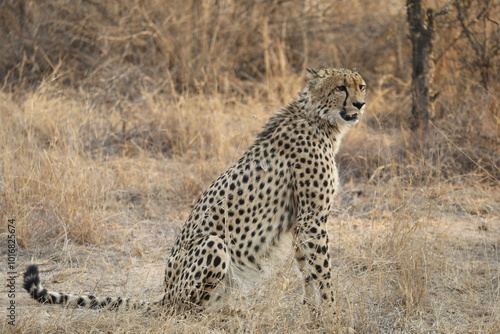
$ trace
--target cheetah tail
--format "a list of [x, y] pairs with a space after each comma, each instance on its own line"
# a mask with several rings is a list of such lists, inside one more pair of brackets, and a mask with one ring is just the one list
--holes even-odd
[[45, 304], [61, 304], [70, 307], [85, 307], [93, 309], [100, 309], [105, 308], [115, 310], [122, 309], [143, 309], [149, 311], [160, 303], [158, 302], [131, 302], [128, 298], [112, 297], [96, 297], [92, 295], [77, 295], [55, 292], [43, 288], [40, 282], [38, 267], [32, 263], [27, 268], [24, 274], [24, 282], [23, 287], [31, 296], [34, 299], [40, 303]]

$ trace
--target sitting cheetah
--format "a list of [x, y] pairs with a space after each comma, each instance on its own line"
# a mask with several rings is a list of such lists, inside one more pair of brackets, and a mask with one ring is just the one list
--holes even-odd
[[365, 108], [365, 82], [356, 70], [331, 68], [317, 71], [308, 68], [305, 87], [294, 101], [277, 112], [259, 134], [240, 160], [216, 179], [200, 197], [177, 238], [167, 263], [164, 282], [165, 293], [161, 300], [153, 303], [139, 303], [120, 298], [98, 298], [90, 295], [82, 296], [53, 292], [41, 287], [37, 266], [29, 265], [24, 276], [24, 287], [36, 301], [46, 303], [95, 308], [144, 307], [162, 306], [169, 310], [189, 309], [202, 310], [213, 309], [224, 305], [230, 287], [252, 280], [259, 275], [279, 245], [287, 240], [293, 240], [294, 254], [305, 281], [305, 302], [314, 314], [333, 301], [326, 221], [332, 206], [332, 200], [339, 181], [335, 160], [342, 136], [348, 128], [357, 123]]

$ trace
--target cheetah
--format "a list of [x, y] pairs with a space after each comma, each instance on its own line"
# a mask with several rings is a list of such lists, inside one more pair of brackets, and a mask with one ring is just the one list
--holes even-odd
[[287, 240], [304, 279], [304, 302], [314, 314], [333, 302], [332, 277], [326, 223], [339, 182], [335, 159], [343, 134], [358, 121], [365, 108], [366, 84], [356, 69], [329, 68], [320, 70], [307, 69], [305, 87], [289, 105], [279, 110], [264, 127], [242, 157], [215, 180], [199, 198], [171, 249], [164, 276], [164, 296], [157, 302], [132, 302], [128, 298], [75, 295], [50, 291], [42, 287], [36, 265], [29, 265], [24, 276], [24, 287], [37, 302], [77, 307], [100, 308], [158, 308], [164, 310], [195, 310], [199, 311], [215, 309], [226, 303], [230, 288], [258, 278], [278, 247]]

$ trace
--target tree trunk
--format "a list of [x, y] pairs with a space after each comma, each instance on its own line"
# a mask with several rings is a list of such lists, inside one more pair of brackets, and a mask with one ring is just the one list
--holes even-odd
[[407, 16], [409, 27], [410, 38], [412, 45], [412, 84], [411, 88], [412, 94], [412, 106], [410, 122], [410, 128], [414, 130], [418, 129], [425, 130], [428, 124], [429, 116], [433, 114], [432, 97], [432, 88], [434, 69], [434, 64], [432, 43], [433, 33], [433, 18], [434, 14], [432, 8], [425, 11], [422, 5], [422, 0], [407, 0]]

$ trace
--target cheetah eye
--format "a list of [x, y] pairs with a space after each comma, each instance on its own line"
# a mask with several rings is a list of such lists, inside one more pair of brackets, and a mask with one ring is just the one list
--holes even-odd
[[366, 89], [366, 85], [360, 85], [359, 87], [360, 91], [362, 91]]
[[338, 86], [337, 85], [337, 90], [345, 92], [346, 90], [346, 86], [342, 85]]

